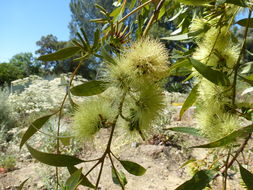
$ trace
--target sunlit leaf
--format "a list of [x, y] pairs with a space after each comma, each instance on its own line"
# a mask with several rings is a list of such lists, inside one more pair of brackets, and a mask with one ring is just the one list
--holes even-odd
[[[113, 183], [117, 185], [123, 184], [121, 185], [125, 186], [127, 184], [127, 180], [125, 174], [121, 171], [117, 172], [119, 171], [115, 171], [115, 170], [112, 166], [111, 170]], [[119, 181], [118, 179], [119, 177]]]
[[198, 85], [195, 85], [192, 89], [190, 93], [184, 103], [180, 111], [180, 119], [181, 119], [186, 110], [190, 108], [195, 102], [198, 96]]
[[192, 127], [174, 127], [170, 128], [166, 128], [165, 130], [171, 130], [171, 131], [183, 133], [188, 134], [199, 137], [203, 137], [203, 135], [199, 132], [201, 131], [197, 129]]
[[178, 61], [170, 66], [168, 70], [167, 71], [168, 75], [170, 75], [172, 71], [178, 68], [187, 67], [189, 67], [191, 64], [189, 60], [188, 59], [185, 59]]
[[81, 168], [77, 170], [73, 173], [71, 175], [67, 180], [65, 184], [65, 190], [76, 190], [80, 183], [81, 182], [80, 177], [82, 172], [82, 168]]
[[45, 55], [40, 56], [38, 59], [42, 61], [54, 61], [59, 60], [66, 59], [74, 55], [80, 51], [80, 47], [73, 46], [75, 47], [69, 47], [65, 48], [53, 53]]
[[240, 172], [241, 176], [243, 180], [243, 181], [247, 187], [248, 190], [253, 190], [253, 174], [242, 166], [243, 165], [239, 164]]
[[[80, 185], [81, 185], [92, 188], [95, 188], [95, 186], [89, 181], [87, 177], [85, 177], [81, 172], [80, 179], [81, 180]], [[71, 166], [69, 166], [67, 167], [70, 174], [72, 174], [79, 169], [75, 168], [77, 167]]]
[[41, 129], [44, 124], [48, 121], [50, 117], [54, 115], [56, 113], [48, 115], [47, 115], [40, 118], [34, 121], [29, 127], [23, 136], [20, 144], [20, 150], [22, 147], [30, 138], [31, 137], [40, 129]]
[[163, 40], [176, 41], [187, 40], [192, 39], [187, 35], [189, 34], [179, 34], [181, 35], [177, 35], [166, 37], [160, 38]]
[[120, 162], [125, 169], [131, 174], [138, 176], [139, 176], [143, 175], [146, 171], [146, 169], [140, 165], [134, 162], [124, 160], [120, 160]]
[[76, 86], [70, 89], [71, 93], [76, 96], [91, 96], [99, 94], [105, 91], [108, 87], [108, 83], [103, 81], [94, 80], [92, 81], [84, 82], [83, 84], [79, 85]]
[[192, 178], [181, 185], [174, 190], [201, 190], [208, 186], [208, 184], [212, 181], [213, 177], [214, 176], [212, 171], [208, 170], [200, 170], [202, 171], [198, 171]]
[[235, 131], [228, 135], [216, 141], [207, 144], [191, 147], [194, 148], [213, 148], [225, 146], [231, 143], [236, 142], [236, 140], [241, 138], [245, 138], [248, 134], [253, 132], [253, 125], [248, 125], [250, 126], [240, 128], [240, 129]]
[[45, 164], [53, 166], [62, 167], [72, 166], [84, 162], [84, 161], [80, 159], [73, 156], [66, 155], [56, 154], [47, 153], [39, 151], [31, 147], [30, 145], [26, 144], [29, 151], [32, 156], [32, 157]]
[[217, 85], [225, 86], [229, 85], [229, 80], [227, 76], [223, 73], [219, 71], [215, 70], [214, 70], [210, 67], [202, 63], [197, 60], [190, 58], [189, 59], [195, 69], [204, 77], [211, 82], [212, 82]]
[[191, 159], [187, 161], [180, 166], [180, 168], [182, 168], [191, 163], [196, 161], [196, 159]]

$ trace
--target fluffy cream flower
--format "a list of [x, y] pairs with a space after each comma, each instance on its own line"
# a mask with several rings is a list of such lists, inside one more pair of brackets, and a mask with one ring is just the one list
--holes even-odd
[[102, 128], [110, 127], [109, 126], [109, 125], [112, 121], [115, 115], [110, 103], [101, 98], [93, 98], [85, 101], [74, 114], [74, 118], [73, 127], [74, 135], [81, 139], [88, 139], [92, 137], [97, 132]]
[[143, 81], [155, 82], [166, 76], [166, 74], [168, 67], [168, 52], [164, 45], [156, 40], [148, 38], [144, 38], [134, 43], [129, 47], [125, 49], [121, 55], [116, 59], [116, 65], [108, 65], [106, 71], [107, 69], [105, 80], [109, 80], [109, 82], [114, 84], [118, 87], [123, 88], [129, 88], [129, 86], [136, 85], [140, 80]]

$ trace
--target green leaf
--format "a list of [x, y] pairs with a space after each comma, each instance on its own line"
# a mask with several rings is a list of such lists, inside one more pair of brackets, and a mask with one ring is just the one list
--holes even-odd
[[109, 83], [102, 81], [98, 81], [94, 80], [92, 81], [84, 82], [83, 84], [76, 86], [70, 89], [71, 93], [76, 96], [91, 96], [99, 94], [105, 91], [108, 87], [107, 84]]
[[110, 15], [112, 17], [116, 17], [121, 13], [122, 7], [120, 7], [122, 6], [118, 7], [111, 12]]
[[245, 4], [244, 0], [226, 0], [224, 3], [234, 4], [235, 5], [243, 7], [247, 7], [246, 2]]
[[182, 168], [191, 163], [196, 161], [196, 159], [191, 159], [187, 161], [180, 166], [180, 168]]
[[191, 66], [191, 64], [188, 59], [184, 59], [179, 61], [178, 61], [170, 66], [168, 70], [167, 71], [168, 75], [170, 75], [172, 71], [178, 68], [187, 67]]
[[167, 128], [164, 130], [168, 130], [176, 132], [184, 133], [199, 137], [203, 137], [203, 135], [199, 132], [201, 131], [197, 129], [192, 127], [174, 127], [172, 128]]
[[17, 189], [18, 190], [22, 190], [25, 184], [29, 179], [28, 177], [27, 179], [22, 182]]
[[39, 57], [38, 59], [42, 61], [54, 61], [59, 60], [66, 59], [74, 55], [80, 51], [80, 47], [72, 46], [74, 47], [70, 47], [64, 48], [56, 52], [50, 54], [44, 55]]
[[125, 169], [131, 174], [138, 176], [142, 176], [146, 171], [146, 169], [140, 165], [134, 162], [128, 161], [124, 160], [126, 161], [120, 160], [120, 162]]
[[180, 121], [182, 117], [186, 110], [192, 106], [195, 102], [198, 96], [198, 85], [199, 84], [195, 85], [188, 96], [183, 105], [180, 111]]
[[20, 144], [20, 150], [22, 147], [30, 138], [31, 137], [48, 121], [50, 117], [54, 115], [56, 113], [48, 115], [47, 115], [40, 118], [34, 121], [29, 127], [23, 136]]
[[239, 164], [240, 172], [241, 176], [243, 180], [243, 181], [247, 187], [248, 190], [253, 190], [253, 174], [242, 166], [243, 165]]
[[240, 25], [240, 26], [247, 27], [247, 24], [250, 24], [248, 26], [250, 27], [248, 28], [253, 28], [253, 18], [244, 18], [246, 19], [242, 19], [236, 22], [236, 23]]
[[29, 151], [32, 156], [32, 157], [45, 164], [58, 167], [64, 167], [71, 166], [84, 162], [84, 161], [80, 159], [73, 156], [57, 154], [45, 153], [37, 150], [31, 147], [30, 145], [26, 144], [27, 147]]
[[[245, 82], [251, 85], [252, 86], [253, 86], [253, 74], [252, 76], [250, 76], [246, 77], [246, 78], [240, 75], [238, 75], [239, 77], [240, 78]], [[252, 77], [251, 79], [250, 77], [251, 77]]]
[[195, 69], [204, 77], [211, 82], [212, 82], [217, 85], [225, 86], [229, 85], [229, 80], [227, 76], [222, 72], [215, 70], [214, 70], [210, 67], [202, 63], [197, 60], [190, 58], [189, 59]]
[[[113, 183], [117, 185], [123, 184], [121, 185], [125, 186], [127, 184], [127, 180], [125, 175], [121, 170], [120, 172], [116, 171], [112, 166], [111, 170]], [[119, 178], [119, 179], [118, 181], [117, 174]]]
[[163, 40], [176, 41], [187, 40], [192, 39], [187, 35], [189, 34], [179, 34], [181, 35], [177, 35], [166, 37], [160, 38]]
[[67, 180], [65, 184], [65, 190], [76, 190], [80, 183], [81, 182], [80, 177], [82, 172], [82, 168], [81, 168], [77, 170], [73, 173], [71, 175]]
[[[80, 177], [81, 179], [80, 185], [87, 186], [85, 187], [95, 188], [95, 187], [88, 179], [88, 178], [81, 173]], [[67, 168], [70, 174], [72, 174], [79, 169], [75, 168], [77, 167], [72, 166], [68, 166]]]
[[94, 34], [94, 37], [93, 50], [97, 50], [98, 46], [99, 48], [100, 33], [99, 29], [98, 28]]
[[203, 170], [199, 171], [189, 180], [184, 183], [175, 189], [178, 190], [201, 190], [208, 186], [213, 177], [214, 176], [212, 171], [208, 170]]
[[252, 73], [253, 71], [253, 61], [250, 62], [246, 63], [245, 63], [244, 67], [241, 73], [241, 74], [245, 74]]
[[240, 128], [240, 129], [235, 131], [228, 135], [216, 141], [206, 144], [198, 146], [191, 147], [194, 148], [212, 148], [221, 147], [229, 144], [234, 142], [238, 139], [241, 138], [245, 138], [248, 134], [253, 132], [253, 125], [248, 125], [250, 126]]

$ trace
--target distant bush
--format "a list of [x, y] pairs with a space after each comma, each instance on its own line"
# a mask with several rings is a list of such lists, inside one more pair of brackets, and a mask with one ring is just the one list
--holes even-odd
[[12, 80], [13, 81], [24, 77], [23, 73], [21, 69], [17, 67], [12, 64], [8, 63], [1, 63], [0, 66], [0, 86], [4, 85], [6, 83], [10, 84]]
[[11, 128], [15, 127], [15, 120], [12, 114], [12, 109], [10, 103], [8, 101], [9, 93], [7, 89], [1, 89], [0, 87], [0, 130], [4, 130], [5, 131], [10, 129]]

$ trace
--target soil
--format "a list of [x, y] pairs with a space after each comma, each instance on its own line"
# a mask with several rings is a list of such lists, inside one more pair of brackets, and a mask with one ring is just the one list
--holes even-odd
[[[182, 135], [181, 139], [178, 140], [179, 144], [160, 142], [157, 136], [145, 143], [140, 143], [136, 142], [119, 146], [114, 150], [115, 154], [122, 160], [128, 160], [133, 161], [141, 165], [147, 169], [146, 173], [142, 176], [134, 176], [126, 172], [118, 162], [115, 162], [115, 166], [126, 174], [127, 181], [126, 190], [174, 190], [182, 183], [191, 178], [188, 167], [181, 167], [186, 161], [193, 157], [199, 159], [204, 158], [208, 152], [203, 149], [198, 149], [190, 150], [182, 147], [187, 147], [201, 143], [202, 143], [200, 139]], [[19, 159], [16, 170], [5, 173], [0, 173], [0, 190], [15, 190], [25, 179], [29, 178], [29, 179], [24, 188], [30, 190], [47, 190], [44, 180], [42, 181], [43, 173], [54, 172], [54, 170], [49, 170], [48, 168], [32, 159], [28, 154], [24, 154], [22, 158]], [[99, 158], [103, 152], [103, 146], [105, 137], [108, 137], [108, 131], [104, 131], [98, 138], [98, 143], [102, 146], [87, 147], [83, 148], [83, 154], [78, 156], [85, 159]], [[111, 165], [108, 159], [105, 164], [99, 186], [101, 190], [120, 190], [121, 188], [112, 182], [111, 173]], [[241, 188], [238, 184], [238, 180], [232, 178], [228, 180], [228, 190], [240, 190]], [[175, 121], [170, 125], [175, 126], [185, 126], [194, 125], [186, 118], [182, 121]], [[93, 163], [87, 163], [78, 165], [77, 167], [82, 167], [83, 174], [91, 168]], [[97, 168], [87, 177], [95, 184], [97, 173], [99, 168]], [[217, 178], [212, 189], [222, 189], [221, 185], [221, 179]], [[79, 187], [79, 190], [87, 190], [90, 188], [83, 187]], [[191, 143], [186, 145], [183, 141]]]

